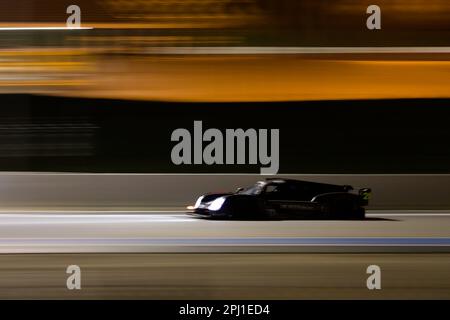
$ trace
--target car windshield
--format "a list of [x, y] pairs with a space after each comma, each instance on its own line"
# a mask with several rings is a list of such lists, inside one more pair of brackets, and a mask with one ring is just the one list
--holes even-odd
[[238, 192], [238, 194], [255, 195], [260, 194], [263, 188], [263, 184], [258, 183], [254, 185]]

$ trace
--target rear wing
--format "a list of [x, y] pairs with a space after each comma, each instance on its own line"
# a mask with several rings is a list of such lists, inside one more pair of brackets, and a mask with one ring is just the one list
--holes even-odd
[[361, 199], [362, 203], [363, 206], [367, 206], [369, 204], [369, 200], [371, 199], [372, 194], [372, 190], [369, 188], [363, 188], [358, 190], [358, 193]]

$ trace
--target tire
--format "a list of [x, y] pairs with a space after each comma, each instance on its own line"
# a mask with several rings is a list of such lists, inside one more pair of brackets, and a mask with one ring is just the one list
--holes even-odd
[[354, 217], [359, 220], [365, 220], [366, 216], [365, 218], [365, 209], [362, 207], [361, 207], [357, 209], [354, 214]]
[[364, 208], [360, 207], [355, 207], [354, 203], [330, 203], [326, 211], [325, 216], [326, 218], [331, 219], [336, 218], [347, 219], [351, 220], [352, 219], [356, 219], [358, 220], [365, 219], [365, 212]]

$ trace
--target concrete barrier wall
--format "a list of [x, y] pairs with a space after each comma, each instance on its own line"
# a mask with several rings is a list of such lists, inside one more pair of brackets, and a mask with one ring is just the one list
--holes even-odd
[[[256, 181], [266, 178], [256, 175], [193, 175], [89, 174], [3, 173], [0, 177], [0, 209], [26, 209], [80, 209], [122, 209], [183, 208], [187, 205], [193, 203], [198, 196], [204, 193], [218, 191], [229, 191], [241, 186], [249, 186]], [[450, 209], [450, 175], [285, 175], [281, 177], [340, 184], [349, 184], [355, 187], [370, 187], [373, 191], [373, 198], [370, 205], [371, 209]]]

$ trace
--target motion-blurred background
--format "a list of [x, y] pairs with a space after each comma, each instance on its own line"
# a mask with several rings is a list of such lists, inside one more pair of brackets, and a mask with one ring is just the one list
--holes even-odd
[[[373, 3], [367, 0], [313, 0], [126, 0], [122, 1], [102, 0], [85, 1], [17, 0], [12, 7], [10, 1], [0, 1], [0, 92], [41, 93], [128, 99], [147, 99], [189, 101], [267, 101], [374, 98], [448, 97], [449, 77], [448, 50], [442, 49], [450, 42], [450, 6], [447, 0], [377, 0], [382, 12], [382, 30], [369, 31], [366, 27], [366, 8]], [[81, 9], [82, 27], [93, 27], [93, 30], [39, 30], [43, 27], [66, 27], [66, 7], [76, 3]], [[417, 47], [442, 47], [423, 50], [406, 49], [400, 53], [374, 53], [371, 49], [361, 53], [347, 48], [339, 54], [329, 46], [364, 47], [396, 46]]]
[[[6, 171], [186, 172], [256, 172], [257, 168], [241, 167], [175, 167], [170, 162], [170, 132], [177, 128], [190, 126], [194, 120], [205, 120], [208, 127], [225, 128], [230, 126], [280, 128], [284, 134], [281, 147], [281, 173], [438, 173], [449, 172], [450, 152], [446, 146], [450, 133], [446, 128], [450, 82], [450, 6], [448, 0], [381, 0], [376, 3], [381, 9], [381, 30], [368, 30], [366, 26], [368, 0], [276, 0], [130, 0], [50, 1], [17, 0], [0, 2], [0, 122], [0, 169]], [[67, 7], [73, 3], [81, 7], [81, 25], [89, 29], [66, 29]]]

